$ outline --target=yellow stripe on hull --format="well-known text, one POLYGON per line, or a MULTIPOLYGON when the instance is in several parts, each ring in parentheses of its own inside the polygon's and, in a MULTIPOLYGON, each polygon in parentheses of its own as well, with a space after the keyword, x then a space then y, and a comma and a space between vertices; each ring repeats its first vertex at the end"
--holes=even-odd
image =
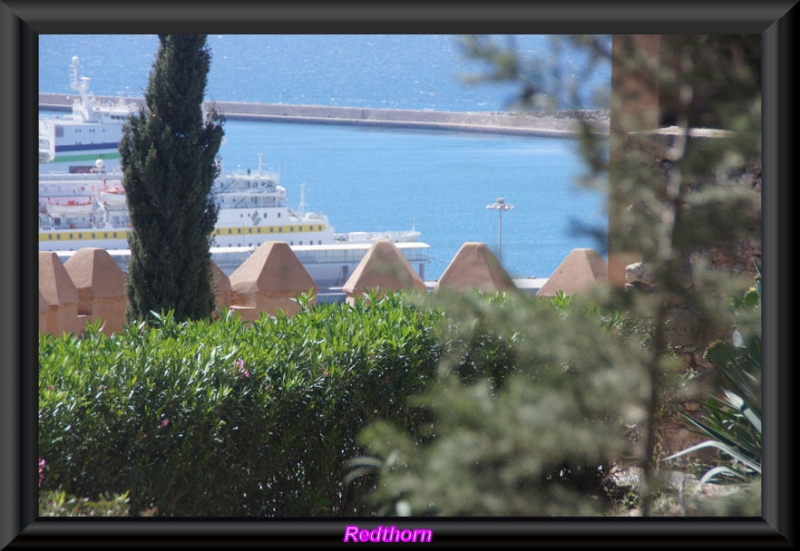
POLYGON ((127 238, 128 230, 104 231, 96 231, 69 231, 39 232, 39 242, 58 241, 75 241, 86 240, 109 239, 122 239, 127 238))
MULTIPOLYGON (((325 225, 320 224, 302 225, 245 227, 219 228, 215 229, 214 235, 219 236, 252 235, 302 233, 317 233, 325 231, 325 225)), ((75 241, 105 239, 122 239, 127 238, 128 230, 102 231, 95 230, 65 231, 47 231, 39 233, 39 242, 62 241, 75 241)))
POLYGON ((215 230, 214 235, 220 236, 235 235, 289 233, 316 233, 325 231, 325 225, 319 224, 308 225, 273 226, 218 228, 215 230))

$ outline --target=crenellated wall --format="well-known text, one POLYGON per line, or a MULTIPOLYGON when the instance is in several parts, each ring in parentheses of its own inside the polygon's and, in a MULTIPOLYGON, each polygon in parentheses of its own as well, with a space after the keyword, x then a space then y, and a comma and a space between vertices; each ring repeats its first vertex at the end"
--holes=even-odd
MULTIPOLYGON (((63 264, 55 252, 39 252, 39 333, 81 333, 88 323, 102 320, 102 332, 109 335, 123 330, 127 302, 125 273, 105 249, 88 248, 79 250, 63 264)), ((218 309, 234 311, 245 321, 258 320, 264 312, 274 316, 279 310, 292 316, 300 309, 295 298, 311 290, 313 295, 311 305, 315 304, 319 289, 289 246, 282 242, 266 242, 228 277, 212 260, 212 268, 218 309)), ((425 283, 391 241, 376 241, 344 286, 345 302, 352 304, 357 297, 368 291, 429 290, 425 283)), ((467 242, 456 254, 440 280, 430 289, 435 292, 443 289, 468 290, 473 288, 486 292, 507 292, 514 289, 515 284, 484 243, 467 242)), ((587 288, 592 282, 606 281, 605 261, 594 250, 578 249, 570 253, 546 283, 548 291, 571 294, 587 288), (577 287, 574 276, 577 272, 582 274, 577 287)))

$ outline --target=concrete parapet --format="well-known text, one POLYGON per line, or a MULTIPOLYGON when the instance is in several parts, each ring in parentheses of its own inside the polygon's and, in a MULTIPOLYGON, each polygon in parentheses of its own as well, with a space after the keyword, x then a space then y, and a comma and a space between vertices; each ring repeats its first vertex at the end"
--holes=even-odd
POLYGON ((311 304, 316 304, 316 298, 319 292, 318 287, 287 243, 281 242, 265 242, 230 275, 230 283, 232 291, 231 309, 237 310, 244 321, 251 321, 259 317, 263 311, 271 315, 281 311, 288 315, 294 315, 299 309, 299 305, 293 300, 301 294, 312 290, 313 296, 311 304))
POLYGON ((517 289, 512 279, 500 264, 487 245, 481 242, 466 242, 461 247, 444 272, 434 287, 434 292, 446 289, 461 291, 466 291, 474 289, 487 293, 504 292, 515 292, 517 289))
POLYGON ((547 297, 554 296, 561 290, 568 296, 585 290, 594 283, 608 280, 608 265, 601 255, 592 249, 580 248, 571 251, 535 295, 539 297, 547 297))
POLYGON ((122 331, 125 320, 125 312, 127 305, 127 300, 125 287, 127 278, 117 263, 105 249, 95 248, 85 248, 79 250, 64 263, 64 267, 75 286, 78 294, 77 311, 83 328, 87 322, 102 320, 102 332, 108 335, 122 331))
MULTIPOLYGON (((63 264, 55 252, 45 252, 39 251, 39 290, 40 294, 47 304, 48 312, 45 316, 45 326, 42 331, 56 335, 63 333, 77 333, 83 329, 79 324, 77 307, 78 301, 78 292, 63 264)), ((42 316, 40 312, 40 321, 42 316)))
POLYGON ((416 290, 422 292, 428 292, 425 284, 421 277, 416 273, 408 261, 391 240, 380 240, 375 242, 357 266, 342 288, 346 296, 345 300, 349 304, 354 304, 357 297, 368 291, 384 292, 389 291, 416 290))

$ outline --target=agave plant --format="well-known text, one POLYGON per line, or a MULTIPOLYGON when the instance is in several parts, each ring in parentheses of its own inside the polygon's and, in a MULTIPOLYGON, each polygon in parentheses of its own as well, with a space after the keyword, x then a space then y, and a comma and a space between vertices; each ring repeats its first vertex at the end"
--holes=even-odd
MULTIPOLYGON (((719 370, 736 390, 724 389, 722 398, 711 396, 704 403, 708 412, 701 421, 684 412, 680 412, 699 434, 707 435, 710 439, 672 455, 666 459, 674 459, 705 448, 713 447, 723 452, 732 460, 730 464, 714 467, 701 476, 699 488, 705 483, 722 476, 743 480, 761 474, 761 390, 762 344, 760 334, 754 334, 745 338, 737 331, 733 331, 730 342, 717 342, 710 346, 705 354, 705 359, 719 370)), ((758 273, 754 286, 737 305, 741 308, 760 307, 761 295, 761 272, 757 264, 758 273)))
POLYGON ((700 486, 721 476, 745 480, 761 473, 761 416, 749 406, 741 396, 729 390, 723 390, 725 398, 710 397, 704 402, 710 413, 700 421, 696 420, 688 414, 681 412, 684 417, 694 426, 699 433, 707 435, 710 439, 668 457, 667 459, 674 459, 702 449, 712 447, 720 450, 732 459, 731 466, 721 465, 708 470, 700 479, 700 486))

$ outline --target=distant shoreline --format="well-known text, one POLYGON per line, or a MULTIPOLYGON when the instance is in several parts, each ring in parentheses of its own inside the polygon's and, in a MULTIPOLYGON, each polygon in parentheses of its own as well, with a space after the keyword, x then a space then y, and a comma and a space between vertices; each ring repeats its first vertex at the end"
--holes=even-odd
MULTIPOLYGON (((596 134, 607 135, 609 126, 608 111, 584 110, 512 113, 508 112, 452 112, 416 110, 271 104, 217 101, 215 105, 218 111, 230 120, 316 124, 328 124, 470 132, 547 137, 572 138, 580 134, 577 125, 580 119, 590 121, 596 134)), ((39 93, 39 109, 70 111, 72 104, 72 96, 65 94, 39 93)), ((116 103, 120 98, 104 96, 96 96, 97 102, 116 103)), ((143 103, 143 98, 121 98, 126 101, 138 104, 143 103)))

